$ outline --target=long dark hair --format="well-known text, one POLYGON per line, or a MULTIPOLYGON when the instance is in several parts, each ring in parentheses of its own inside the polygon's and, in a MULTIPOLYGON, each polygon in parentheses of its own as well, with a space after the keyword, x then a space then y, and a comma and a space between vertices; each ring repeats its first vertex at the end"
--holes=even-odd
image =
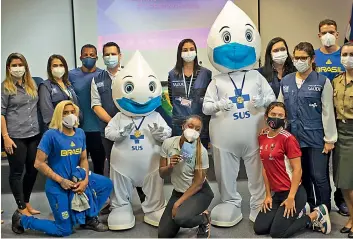
POLYGON ((62 75, 62 79, 63 83, 67 86, 69 86, 71 85, 68 79, 68 66, 66 61, 64 57, 60 55, 54 54, 49 57, 47 65, 47 69, 48 79, 53 83, 57 84, 56 80, 55 80, 51 70, 51 66, 52 62, 54 59, 58 59, 62 62, 65 69, 65 72, 63 76, 62 75))
MULTIPOLYGON (((196 53, 197 53, 197 48, 195 42, 191 39, 184 39, 179 43, 177 51, 177 59, 176 64, 174 68, 175 73, 180 76, 181 75, 183 74, 182 67, 183 69, 184 62, 181 56, 182 50, 183 47, 185 43, 191 43, 194 45, 196 53)), ((197 54, 194 60, 194 75, 200 67, 199 62, 198 64, 198 59, 197 54)))
POLYGON ((271 54, 273 45, 279 42, 283 42, 286 48, 288 56, 285 62, 283 67, 284 71, 283 72, 283 76, 290 73, 295 72, 296 70, 294 66, 290 55, 289 54, 288 46, 286 42, 283 38, 279 37, 275 37, 277 38, 274 38, 268 43, 265 54, 265 63, 263 67, 263 74, 265 78, 266 78, 268 82, 272 82, 274 77, 273 65, 273 61, 272 56, 271 54))
MULTIPOLYGON (((315 52, 314 48, 312 44, 308 42, 300 42, 299 44, 295 46, 293 53, 293 56, 295 51, 305 51, 311 59, 312 60, 313 60, 315 56, 315 52)), ((312 64, 312 70, 315 71, 316 69, 316 64, 314 61, 312 64)))

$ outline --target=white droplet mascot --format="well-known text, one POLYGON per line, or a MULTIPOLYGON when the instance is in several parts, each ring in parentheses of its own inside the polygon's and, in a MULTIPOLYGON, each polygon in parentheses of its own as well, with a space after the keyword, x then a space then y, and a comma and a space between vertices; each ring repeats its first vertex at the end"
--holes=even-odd
POLYGON ((115 115, 109 123, 105 130, 105 134, 108 139, 114 141, 114 145, 111 154, 111 163, 110 176, 114 185, 114 190, 111 197, 111 212, 108 218, 108 225, 110 230, 124 230, 134 227, 135 223, 135 218, 131 204, 132 194, 135 187, 141 187, 146 196, 145 200, 142 204, 142 209, 145 214, 144 221, 149 224, 154 226, 158 226, 166 204, 163 192, 163 181, 159 175, 160 146, 162 141, 171 136, 171 130, 159 113, 155 112, 155 109, 160 106, 162 87, 160 82, 138 50, 125 67, 118 74, 117 79, 113 81, 112 88, 112 94, 113 100, 120 112, 115 115))
POLYGON ((248 179, 248 187, 251 195, 250 204, 250 220, 254 222, 265 196, 265 188, 262 175, 262 167, 259 155, 259 149, 257 137, 260 128, 264 126, 263 111, 275 99, 275 95, 264 77, 253 69, 260 56, 261 46, 261 41, 259 33, 255 25, 247 15, 232 2, 228 1, 211 28, 207 41, 209 59, 212 65, 222 73, 215 76, 208 87, 203 106, 203 112, 207 115, 211 115, 210 126, 210 137, 212 146, 216 177, 221 195, 221 201, 212 211, 212 224, 217 226, 226 227, 234 226, 242 220, 241 205, 241 197, 237 190, 237 180, 241 158, 244 160, 248 179))

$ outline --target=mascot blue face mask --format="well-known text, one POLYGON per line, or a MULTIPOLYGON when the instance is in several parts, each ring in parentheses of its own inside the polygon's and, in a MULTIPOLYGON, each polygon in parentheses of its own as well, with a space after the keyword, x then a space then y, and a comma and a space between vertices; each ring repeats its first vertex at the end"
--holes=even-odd
POLYGON ((137 51, 128 63, 118 74, 112 85, 112 94, 113 100, 118 109, 124 114, 128 116, 144 116, 148 115, 161 105, 161 97, 162 87, 160 82, 152 70, 139 51, 137 51))
POLYGON ((261 48, 261 39, 258 31, 255 25, 252 21, 243 11, 230 1, 228 1, 212 26, 207 40, 209 60, 216 69, 221 72, 224 73, 235 71, 252 69, 258 60, 259 60, 261 48), (237 19, 233 21, 229 19, 237 19))

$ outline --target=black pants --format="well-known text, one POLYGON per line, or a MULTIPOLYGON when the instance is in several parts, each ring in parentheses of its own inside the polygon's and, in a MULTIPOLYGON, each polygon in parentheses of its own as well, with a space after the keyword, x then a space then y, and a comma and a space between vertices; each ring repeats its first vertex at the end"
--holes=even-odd
POLYGON ((91 155, 90 156, 92 160, 94 169, 94 173, 101 175, 105 174, 104 173, 105 153, 105 152, 100 135, 100 132, 85 132, 86 138, 86 145, 87 155, 91 155))
POLYGON ((259 212, 254 224, 254 230, 256 234, 261 235, 265 235, 270 234, 271 237, 278 238, 287 238, 293 235, 297 232, 307 227, 307 226, 311 221, 308 215, 303 215, 301 218, 297 219, 300 212, 304 207, 306 203, 307 199, 306 191, 303 186, 300 186, 296 194, 295 198, 295 202, 296 212, 294 216, 288 218, 283 216, 285 207, 280 205, 285 199, 286 201, 289 191, 280 192, 276 192, 273 196, 272 208, 271 211, 263 212, 259 212))
POLYGON ((19 209, 26 209, 26 203, 29 203, 31 193, 35 183, 37 174, 37 171, 34 167, 34 162, 36 157, 37 147, 39 143, 40 139, 39 135, 33 137, 21 139, 12 138, 17 147, 18 148, 14 148, 14 152, 12 155, 8 154, 7 156, 9 163, 10 168, 9 181, 11 189, 19 209), (26 170, 23 178, 24 166, 26 170))
MULTIPOLYGON (((105 153, 107 160, 105 164, 105 170, 104 168, 105 173, 104 174, 109 177, 110 167, 110 157, 112 148, 114 144, 114 142, 107 139, 103 137, 101 137, 103 146, 104 148, 105 153)), ((142 189, 142 187, 136 187, 137 192, 140 199, 141 203, 144 202, 145 198, 145 195, 142 189)))
POLYGON ((319 148, 301 148, 302 154, 301 162, 302 164, 302 183, 307 193, 307 200, 312 211, 314 207, 325 204, 330 212, 331 209, 331 189, 330 185, 328 163, 329 159, 329 155, 322 153, 323 149, 319 148))
POLYGON ((214 196, 214 195, 207 181, 205 181, 201 190, 192 196, 183 203, 178 209, 176 215, 174 219, 172 217, 172 209, 175 202, 184 194, 173 190, 171 197, 161 218, 158 229, 158 238, 171 238, 176 236, 181 227, 186 228, 192 228, 200 225, 206 222, 206 217, 202 214, 209 206, 214 196))

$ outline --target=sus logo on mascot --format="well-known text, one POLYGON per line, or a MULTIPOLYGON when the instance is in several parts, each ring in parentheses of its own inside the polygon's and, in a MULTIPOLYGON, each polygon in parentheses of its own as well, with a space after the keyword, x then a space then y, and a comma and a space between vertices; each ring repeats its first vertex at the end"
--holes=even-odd
POLYGON ((241 203, 242 199, 237 190, 237 179, 239 170, 240 160, 244 159, 247 175, 249 181, 248 185, 251 196, 250 203, 250 220, 254 222, 265 196, 265 188, 262 175, 262 168, 259 156, 259 148, 257 138, 259 130, 264 124, 263 111, 275 99, 275 95, 264 77, 255 70, 252 70, 260 57, 261 39, 255 25, 247 15, 232 2, 228 1, 211 28, 207 41, 209 59, 212 64, 221 74, 214 76, 207 90, 203 106, 203 112, 207 115, 211 115, 210 126, 210 133, 216 177, 221 195, 221 201, 212 211, 212 224, 223 227, 231 227, 242 221, 241 203))
POLYGON ((116 114, 105 129, 105 134, 108 139, 114 141, 114 145, 111 154, 111 165, 110 176, 114 186, 114 190, 111 197, 112 210, 108 218, 108 225, 110 230, 124 230, 134 227, 135 223, 135 218, 131 203, 132 194, 135 187, 141 187, 146 196, 145 200, 142 204, 142 209, 145 214, 144 221, 149 224, 154 226, 158 226, 166 204, 163 192, 163 181, 159 175, 159 159, 160 147, 163 140, 171 136, 171 130, 159 113, 155 112, 156 108, 161 105, 161 97, 162 87, 160 82, 138 50, 125 67, 118 74, 117 79, 113 81, 112 88, 112 94, 113 100, 120 112, 116 114))

